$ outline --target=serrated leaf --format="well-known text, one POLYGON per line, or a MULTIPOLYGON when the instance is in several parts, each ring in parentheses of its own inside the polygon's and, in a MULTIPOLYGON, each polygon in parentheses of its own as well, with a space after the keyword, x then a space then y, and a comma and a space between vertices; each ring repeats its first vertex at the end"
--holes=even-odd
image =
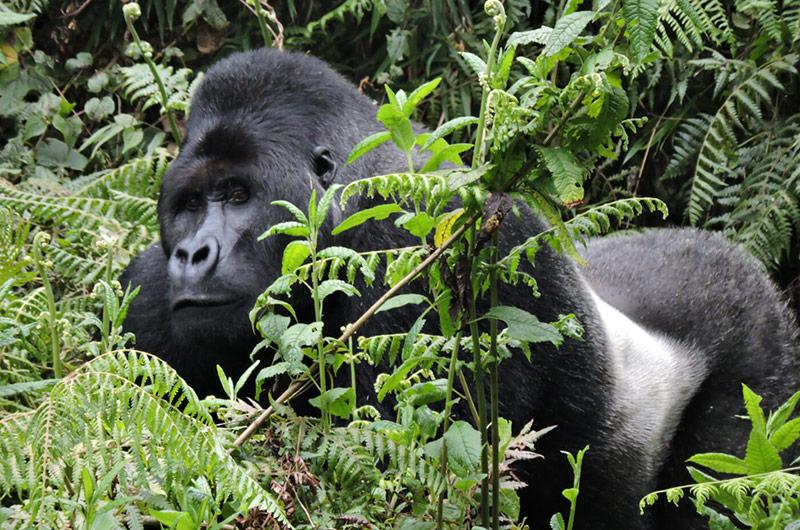
POLYGON ((322 226, 334 201, 335 194, 344 186, 340 184, 334 184, 326 189, 316 208, 314 216, 315 225, 318 227, 322 226))
POLYGON ((507 46, 519 46, 534 43, 542 45, 546 44, 551 35, 553 29, 547 26, 543 26, 533 30, 512 33, 507 42, 507 46))
POLYGON ((762 398, 756 394, 746 385, 742 383, 742 388, 745 407, 754 429, 766 434, 766 422, 764 413, 760 405, 762 398))
POLYGON ((519 308, 510 306, 496 306, 484 315, 484 318, 493 318, 505 322, 507 326, 507 332, 510 337, 523 342, 535 343, 548 342, 558 346, 563 342, 563 338, 556 328, 549 324, 540 322, 535 316, 528 312, 519 308))
POLYGON ((336 279, 331 279, 321 282, 318 288, 318 295, 320 302, 324 300, 327 297, 336 292, 341 292, 347 295, 348 297, 353 296, 360 296, 360 292, 352 285, 342 280, 336 279))
POLYGON ((409 95, 407 100, 403 106, 403 111, 406 116, 410 117, 413 112, 422 100, 435 90, 441 82, 441 77, 438 77, 418 87, 409 95))
POLYGON ((377 119, 388 129, 395 144, 404 152, 408 151, 414 146, 414 132, 410 120, 399 110, 388 104, 381 106, 377 114, 377 119))
POLYGON ((722 453, 700 453, 690 457, 687 461, 698 464, 720 473, 727 473, 745 475, 748 471, 745 461, 737 457, 722 453))
POLYGON ((800 418, 797 418, 788 422, 776 429, 770 439, 770 441, 775 448, 779 451, 789 448, 792 445, 800 438, 800 418))
POLYGON ((793 413, 800 397, 800 390, 794 394, 776 410, 772 413, 771 413, 767 422, 767 432, 772 433, 786 423, 786 422, 793 413))
POLYGON ((272 205, 281 207, 289 211, 295 218, 299 222, 305 225, 308 225, 308 220, 306 216, 298 207, 288 201, 282 200, 271 201, 272 205))
POLYGON ((547 180, 543 179, 539 184, 543 191, 556 198, 566 205, 570 205, 581 202, 584 196, 583 184, 587 171, 577 160, 571 152, 563 148, 554 148, 536 147, 552 178, 547 180))
POLYGON ((307 258, 311 255, 311 251, 306 240, 301 241, 291 241, 284 249, 282 261, 281 274, 284 275, 294 271, 305 262, 307 258))
POLYGON ((389 204, 385 204, 359 211, 350 216, 333 229, 332 234, 337 235, 345 231, 356 227, 369 220, 381 220, 386 219, 390 214, 404 212, 403 208, 394 203, 389 204))
POLYGON ((358 159, 368 152, 376 148, 391 139, 391 133, 388 131, 383 131, 371 135, 357 143, 348 156, 346 164, 349 164, 358 159))
POLYGON ((639 60, 647 55, 651 48, 655 36, 658 19, 658 11, 661 0, 625 0, 623 4, 623 15, 626 21, 630 40, 630 49, 633 53, 634 57, 639 60))
POLYGON ((307 237, 309 233, 308 227, 304 224, 296 221, 288 221, 274 225, 258 237, 259 241, 271 236, 280 234, 297 237, 307 237))
POLYGON ((470 68, 475 75, 480 77, 486 73, 486 64, 481 58, 474 54, 469 52, 459 52, 459 54, 464 60, 470 68))
POLYGON ((470 116, 462 116, 445 122, 429 135, 425 143, 421 146, 421 150, 426 150, 437 140, 446 136, 459 129, 472 125, 476 125, 479 121, 478 117, 470 116))
POLYGON ((464 211, 463 209, 458 209, 447 215, 436 227, 434 235, 434 245, 439 248, 445 241, 451 237, 452 233, 452 229, 458 219, 463 215, 464 211))
POLYGON ((481 448, 481 444, 480 433, 468 423, 464 421, 455 421, 448 429, 444 435, 444 439, 447 446, 448 460, 452 467, 453 472, 460 477, 464 477, 477 470, 480 464, 481 448))
POLYGON ((753 474, 764 473, 778 470, 782 468, 782 461, 775 447, 770 443, 763 431, 753 429, 750 434, 746 451, 745 462, 749 474, 753 474))
POLYGON ((587 25, 591 22, 595 15, 594 11, 578 11, 565 16, 558 20, 548 38, 544 48, 541 53, 545 56, 551 56, 556 54, 574 42, 574 41, 583 31, 587 25))

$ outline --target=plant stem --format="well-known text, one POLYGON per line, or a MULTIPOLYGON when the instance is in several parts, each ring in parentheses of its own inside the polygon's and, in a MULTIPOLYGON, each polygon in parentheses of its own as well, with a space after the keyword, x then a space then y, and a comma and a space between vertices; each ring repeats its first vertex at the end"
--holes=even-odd
POLYGON ((63 373, 61 358, 61 350, 59 342, 58 316, 53 289, 48 277, 41 247, 48 242, 50 238, 49 234, 41 232, 34 237, 33 246, 34 261, 42 281, 47 303, 48 311, 48 315, 47 319, 49 326, 51 355, 53 367, 54 377, 58 379, 62 377, 63 373))
POLYGON ((167 117, 172 135, 177 144, 181 144, 182 139, 173 113, 168 105, 168 97, 165 87, 156 67, 155 62, 152 60, 151 53, 144 48, 141 40, 134 26, 133 21, 125 17, 126 24, 138 47, 156 83, 158 88, 162 106, 167 117))
MULTIPOLYGON (((500 360, 497 349, 497 342, 498 328, 497 319, 490 319, 490 357, 492 361, 490 372, 491 424, 492 442, 492 511, 493 515, 492 526, 493 530, 499 530, 499 432, 499 385, 498 376, 500 360)), ((497 231, 492 236, 489 278, 490 286, 490 309, 496 306, 498 301, 497 286, 497 246, 498 242, 497 231)))
MULTIPOLYGON (((447 387, 442 434, 446 433, 449 427, 452 404, 452 395, 462 332, 460 328, 455 337, 448 370, 447 387)), ((445 487, 439 496, 437 508, 437 530, 443 530, 443 503, 448 489, 445 487)), ((440 457, 442 475, 447 477, 447 466, 448 462, 447 447, 444 439, 442 439, 441 458, 440 457)))
MULTIPOLYGON (((312 298, 315 316, 315 322, 322 323, 322 308, 319 296, 319 290, 317 254, 316 250, 318 237, 318 231, 317 227, 313 227, 309 239, 309 245, 311 249, 311 260, 312 266, 311 270, 312 282, 312 298)), ((322 340, 317 340, 317 350, 320 380, 320 391, 321 395, 326 393, 327 389, 326 353, 324 349, 322 340)), ((328 432, 330 424, 330 415, 328 411, 322 410, 322 422, 323 432, 328 432)))
POLYGON ((255 0, 253 3, 253 10, 256 16, 264 44, 265 47, 270 47, 272 44, 272 38, 269 31, 266 21, 264 17, 264 11, 261 5, 259 0, 255 0))
POLYGON ((483 142, 483 137, 485 133, 485 128, 488 98, 490 90, 491 77, 494 66, 497 49, 503 33, 503 28, 498 28, 492 41, 487 60, 486 71, 486 86, 482 87, 482 95, 478 127, 476 132, 476 136, 471 167, 476 168, 480 163, 482 158, 483 142))

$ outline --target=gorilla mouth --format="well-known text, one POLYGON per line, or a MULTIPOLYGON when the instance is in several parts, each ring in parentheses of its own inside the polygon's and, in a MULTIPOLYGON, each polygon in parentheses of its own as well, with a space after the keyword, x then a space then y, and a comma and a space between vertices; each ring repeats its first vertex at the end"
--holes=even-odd
POLYGON ((189 297, 178 298, 173 304, 171 309, 175 312, 184 309, 193 307, 204 308, 218 307, 231 305, 239 301, 238 300, 229 298, 189 297))

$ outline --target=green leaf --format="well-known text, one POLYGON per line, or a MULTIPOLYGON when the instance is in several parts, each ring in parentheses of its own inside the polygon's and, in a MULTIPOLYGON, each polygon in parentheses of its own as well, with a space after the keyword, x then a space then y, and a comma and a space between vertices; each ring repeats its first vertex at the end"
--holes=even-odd
POLYGON ((424 405, 437 402, 442 401, 446 398, 447 390, 447 379, 439 379, 432 381, 425 381, 415 384, 403 391, 403 395, 406 401, 414 407, 418 407, 424 405))
POLYGON ((296 240, 289 243, 284 250, 282 262, 281 274, 287 274, 294 271, 305 262, 307 258, 312 254, 307 241, 303 240, 296 240))
POLYGON ((507 331, 508 335, 513 338, 520 341, 534 343, 549 342, 557 346, 563 342, 563 338, 554 326, 549 324, 540 322, 535 316, 519 308, 508 306, 495 306, 486 313, 483 318, 493 318, 505 322, 508 326, 507 331))
POLYGON ((552 178, 543 180, 537 183, 540 190, 557 199, 568 206, 582 201, 584 196, 583 184, 587 171, 569 150, 562 148, 554 148, 536 147, 552 178))
POLYGON ((423 295, 410 293, 411 294, 402 294, 396 295, 390 298, 374 312, 377 313, 387 311, 408 305, 416 305, 427 302, 427 298, 423 295))
POLYGON ((347 161, 347 165, 358 159, 368 152, 376 148, 391 139, 391 133, 388 131, 382 131, 369 136, 357 143, 348 156, 347 161))
POLYGON ((551 518, 549 522, 551 530, 565 530, 565 523, 563 517, 560 513, 555 513, 551 518))
POLYGON ((353 296, 360 296, 358 289, 352 285, 342 280, 336 279, 330 279, 322 282, 318 287, 318 293, 319 301, 322 302, 327 297, 336 292, 344 292, 348 297, 353 296))
POLYGON ((352 388, 333 388, 321 394, 317 397, 309 399, 309 403, 313 406, 323 411, 345 419, 349 418, 355 406, 355 395, 352 388))
POLYGON ((546 44, 553 30, 553 29, 547 26, 543 26, 533 30, 521 32, 515 32, 511 34, 507 41, 507 46, 518 46, 533 43, 542 45, 546 44))
POLYGON ((70 169, 80 171, 84 169, 88 163, 88 159, 76 150, 68 147, 64 142, 52 138, 48 138, 36 148, 36 158, 38 163, 46 167, 50 167, 70 169))
POLYGON ((772 433, 786 423, 786 422, 793 413, 800 397, 800 390, 794 394, 776 410, 772 413, 771 413, 767 422, 767 429, 768 435, 772 433))
POLYGON ((0 4, 0 27, 3 27, 20 24, 28 21, 34 18, 37 14, 27 13, 28 14, 17 13, 9 10, 0 4))
POLYGON ((633 53, 634 58, 639 60, 648 54, 652 46, 653 40, 655 36, 658 19, 658 11, 661 0, 625 0, 623 4, 623 15, 626 21, 630 40, 630 49, 633 53))
POLYGON ((414 132, 410 120, 398 110, 390 105, 386 104, 381 106, 377 114, 377 118, 389 131, 393 140, 400 150, 405 152, 410 151, 414 144, 414 132))
POLYGON ((486 71, 486 64, 481 58, 474 54, 469 52, 459 52, 459 54, 464 60, 476 76, 480 77, 481 75, 485 75, 486 71))
POLYGON ((455 421, 448 429, 444 435, 444 439, 447 446, 448 460, 454 473, 460 477, 464 477, 476 471, 480 467, 481 445, 480 433, 468 423, 464 421, 455 421))
POLYGON ((426 142, 421 147, 422 151, 428 149, 435 141, 448 135, 455 131, 468 126, 479 124, 479 118, 472 116, 463 116, 452 119, 446 122, 441 125, 427 137, 426 142))
POLYGON ((770 437, 770 441, 775 448, 779 451, 786 449, 796 442, 800 436, 800 418, 797 418, 788 422, 776 429, 772 436, 770 437))
POLYGON ((698 464, 720 473, 726 473, 744 475, 748 473, 748 468, 744 460, 734 456, 722 453, 699 453, 690 457, 687 461, 698 464))
POLYGON ((749 474, 755 474, 776 471, 782 468, 782 461, 777 450, 768 440, 764 432, 754 428, 751 432, 746 451, 745 462, 749 474))
POLYGON ((82 481, 84 494, 84 498, 88 505, 92 500, 94 491, 94 487, 95 481, 93 476, 85 466, 82 470, 82 481))
POLYGON ((441 77, 438 77, 433 80, 426 83, 418 87, 408 96, 408 100, 403 104, 403 113, 409 118, 420 102, 437 88, 441 81, 441 77))
POLYGON ((171 529, 176 530, 194 530, 196 526, 193 522, 189 513, 180 511, 164 510, 158 511, 154 510, 150 510, 150 515, 159 522, 171 529))
POLYGON ((271 201, 272 205, 283 207, 287 210, 294 216, 296 220, 304 225, 309 225, 308 220, 306 216, 298 207, 288 201, 282 200, 271 201))
POLYGON ((416 237, 423 238, 427 236, 437 223, 437 219, 432 217, 425 212, 421 212, 412 216, 406 221, 402 222, 403 228, 416 237))
POLYGON ((306 224, 295 221, 288 221, 274 225, 258 237, 259 241, 271 236, 280 234, 297 237, 309 237, 309 230, 306 224))
POLYGON ((548 38, 544 48, 541 53, 545 56, 551 56, 556 54, 573 43, 576 38, 582 33, 584 29, 594 17, 595 13, 592 11, 578 11, 565 16, 558 20, 548 38))
POLYGON ((763 410, 760 406, 762 400, 761 396, 756 394, 746 385, 742 383, 742 388, 745 407, 748 415, 752 423, 753 429, 760 431, 762 433, 766 434, 766 422, 763 410))
POLYGON ((572 503, 574 503, 576 500, 578 496, 579 490, 576 488, 570 488, 562 490, 562 496, 564 497, 572 503))
POLYGON ((359 211, 350 216, 333 229, 332 234, 336 235, 360 225, 369 220, 381 220, 386 219, 390 214, 404 212, 403 208, 394 203, 389 204, 385 204, 359 211))
POLYGON ((334 184, 326 189, 318 204, 313 217, 316 227, 321 227, 323 224, 334 201, 335 194, 344 186, 340 184, 334 184))

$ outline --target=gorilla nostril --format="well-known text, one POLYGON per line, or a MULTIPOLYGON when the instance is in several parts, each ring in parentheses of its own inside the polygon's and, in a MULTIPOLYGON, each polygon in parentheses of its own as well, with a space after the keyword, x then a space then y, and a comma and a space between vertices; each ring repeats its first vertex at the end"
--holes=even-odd
POLYGON ((191 260, 192 265, 196 265, 204 261, 208 258, 210 251, 209 247, 210 246, 206 245, 194 253, 192 257, 192 262, 191 260))
POLYGON ((188 255, 187 251, 182 248, 178 248, 175 252, 175 256, 180 262, 185 263, 188 259, 188 255))

